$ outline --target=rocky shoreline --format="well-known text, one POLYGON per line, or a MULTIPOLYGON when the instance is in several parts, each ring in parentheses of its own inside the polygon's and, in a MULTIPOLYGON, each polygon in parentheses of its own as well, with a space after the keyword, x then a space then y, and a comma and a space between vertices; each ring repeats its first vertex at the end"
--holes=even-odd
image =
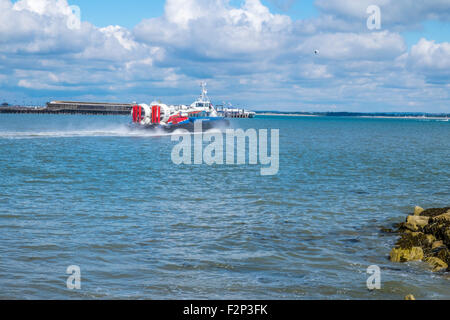
POLYGON ((395 225, 395 231, 391 229, 383 228, 383 232, 396 232, 400 233, 400 238, 390 253, 390 261, 395 262, 423 261, 429 264, 430 268, 433 272, 450 272, 450 207, 429 209, 425 210, 420 207, 416 207, 413 214, 408 216, 406 221, 395 225))

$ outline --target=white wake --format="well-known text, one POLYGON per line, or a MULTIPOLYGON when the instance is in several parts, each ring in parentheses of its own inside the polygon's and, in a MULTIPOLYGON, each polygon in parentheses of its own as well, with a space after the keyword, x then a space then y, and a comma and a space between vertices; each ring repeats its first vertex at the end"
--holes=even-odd
POLYGON ((41 131, 0 131, 0 139, 16 139, 61 138, 93 137, 160 137, 176 135, 193 134, 178 130, 171 132, 167 132, 163 130, 157 130, 135 129, 122 125, 122 126, 88 129, 78 129, 80 130, 73 129, 63 130, 41 131))

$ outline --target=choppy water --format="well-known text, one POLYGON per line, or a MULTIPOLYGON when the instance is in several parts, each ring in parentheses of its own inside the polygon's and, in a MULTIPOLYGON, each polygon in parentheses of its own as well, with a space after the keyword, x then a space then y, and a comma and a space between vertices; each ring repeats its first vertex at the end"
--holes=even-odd
POLYGON ((381 234, 379 228, 404 219, 414 206, 435 207, 450 205, 450 124, 446 122, 418 120, 331 118, 260 117, 252 120, 233 120, 233 127, 249 128, 280 129, 280 170, 277 176, 260 176, 260 166, 174 165, 169 158, 174 144, 168 135, 130 132, 126 127, 128 117, 59 116, 37 115, 0 115, 0 299, 54 299, 78 298, 127 299, 225 298, 242 299, 401 299, 410 292, 418 298, 450 299, 450 279, 429 272, 423 263, 397 264, 389 262, 387 258, 396 236, 381 234), (366 288, 366 268, 374 263, 382 269, 382 289, 371 293, 366 288), (81 266, 82 289, 70 292, 66 287, 66 268, 70 265, 81 266))

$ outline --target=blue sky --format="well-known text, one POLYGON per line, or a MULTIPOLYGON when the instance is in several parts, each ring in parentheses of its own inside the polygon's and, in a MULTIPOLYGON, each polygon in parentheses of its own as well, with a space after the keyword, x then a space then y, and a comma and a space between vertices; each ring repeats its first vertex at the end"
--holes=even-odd
MULTIPOLYGON (((158 17, 164 14, 165 0, 154 0, 150 1, 134 0, 122 1, 112 0, 69 0, 68 3, 72 5, 78 5, 82 10, 82 19, 89 21, 100 27, 117 24, 129 28, 135 27, 138 23, 144 19, 158 17)), ((294 19, 308 19, 319 16, 319 12, 314 5, 314 0, 279 0, 267 1, 260 1, 269 8, 271 12, 288 15, 294 19)), ((450 40, 450 23, 437 20, 429 20, 423 22, 422 26, 413 31, 402 32, 409 47, 417 43, 423 37, 434 39, 440 42, 450 40)), ((234 0, 229 2, 231 5, 238 6, 242 4, 243 0, 234 0)))
POLYGON ((104 27, 110 25, 120 25, 128 28, 132 28, 145 18, 151 18, 161 16, 164 11, 164 1, 153 0, 149 1, 135 0, 120 1, 114 0, 70 0, 67 2, 71 5, 78 5, 82 10, 82 19, 91 22, 100 27, 104 27))
POLYGON ((432 39, 439 42, 446 42, 450 41, 450 22, 445 22, 437 20, 428 20, 423 22, 421 27, 416 30, 408 31, 402 33, 404 36, 407 43, 410 48, 420 40, 420 38, 425 38, 432 39))
MULTIPOLYGON (((128 28, 132 28, 139 23, 142 19, 160 17, 164 12, 165 0, 153 0, 149 1, 135 0, 120 1, 116 0, 68 0, 69 5, 78 5, 82 10, 83 19, 90 21, 96 25, 102 27, 113 24, 117 24, 128 28)), ((292 0, 279 0, 267 1, 261 1, 265 5, 274 13, 286 14, 296 19, 301 19, 310 18, 318 15, 318 10, 315 8, 313 0, 304 0, 300 1, 292 0)), ((244 2, 241 0, 231 0, 230 5, 238 7, 244 2)))
POLYGON ((158 98, 168 103, 189 103, 197 95, 199 81, 208 81, 211 98, 217 102, 227 101, 257 110, 316 111, 405 111, 450 112, 450 0, 432 0, 411 4, 410 0, 170 0, 163 1, 51 0, 0 0, 0 99, 16 103, 41 104, 49 100, 66 99, 125 102, 130 101, 147 102, 158 98), (381 8, 381 30, 368 30, 366 23, 369 15, 365 10, 372 3, 381 8), (68 5, 80 6, 82 23, 75 28, 68 25, 76 19, 68 5))

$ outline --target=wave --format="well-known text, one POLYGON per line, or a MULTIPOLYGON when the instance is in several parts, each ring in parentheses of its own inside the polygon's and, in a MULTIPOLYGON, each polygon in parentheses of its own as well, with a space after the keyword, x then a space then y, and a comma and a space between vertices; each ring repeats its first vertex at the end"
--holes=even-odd
MULTIPOLYGON (((51 138, 67 138, 90 137, 160 137, 176 135, 193 134, 177 130, 173 132, 166 132, 163 130, 156 130, 134 129, 127 126, 118 126, 120 127, 88 129, 72 130, 41 131, 28 131, 20 132, 10 131, 0 132, 0 139, 16 139, 51 138)), ((207 131, 208 132, 214 132, 214 129, 207 131)))

